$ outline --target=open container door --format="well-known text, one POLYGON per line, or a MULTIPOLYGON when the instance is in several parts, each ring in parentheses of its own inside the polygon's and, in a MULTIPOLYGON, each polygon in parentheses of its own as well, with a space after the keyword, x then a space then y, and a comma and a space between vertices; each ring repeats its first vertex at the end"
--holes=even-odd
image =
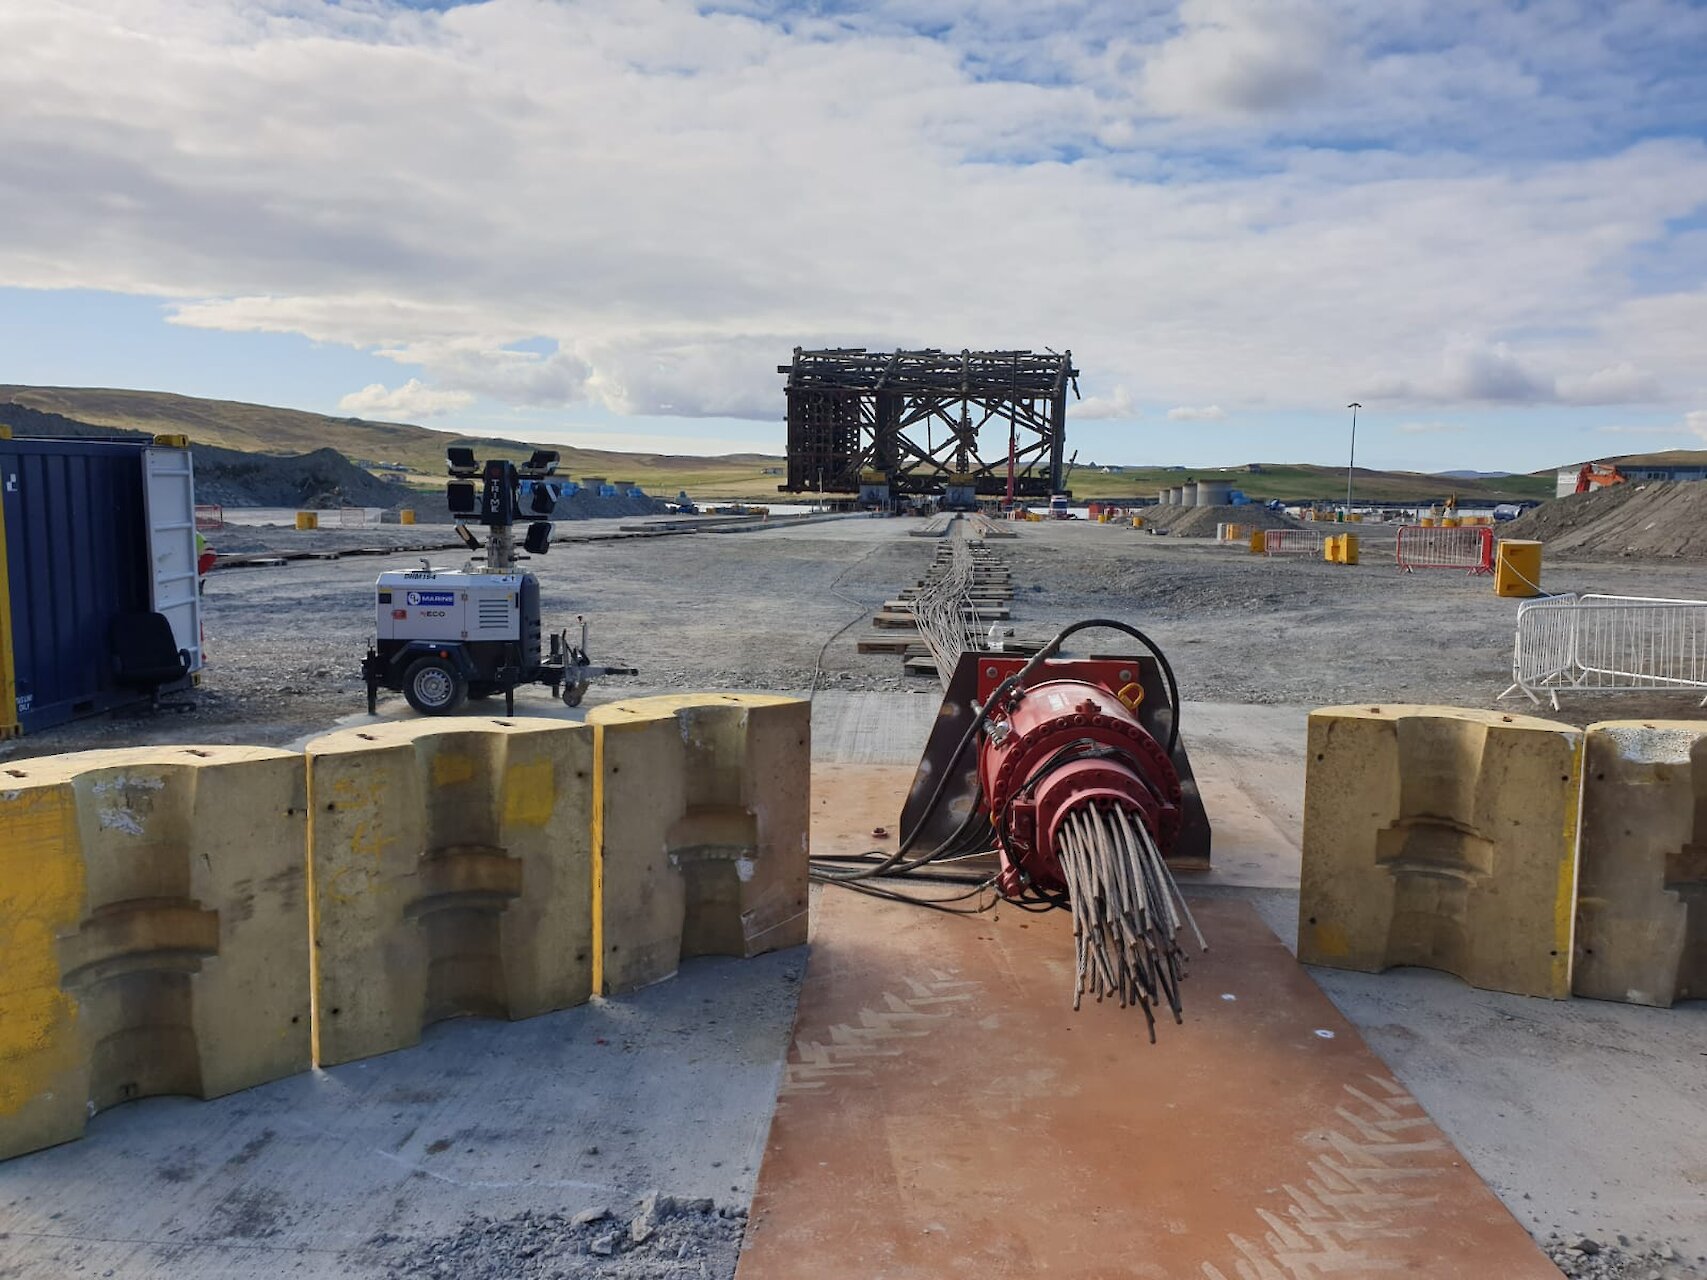
POLYGON ((178 647, 189 652, 191 673, 202 669, 202 627, 198 578, 193 467, 190 449, 157 443, 145 451, 145 511, 151 579, 151 608, 168 619, 178 647))

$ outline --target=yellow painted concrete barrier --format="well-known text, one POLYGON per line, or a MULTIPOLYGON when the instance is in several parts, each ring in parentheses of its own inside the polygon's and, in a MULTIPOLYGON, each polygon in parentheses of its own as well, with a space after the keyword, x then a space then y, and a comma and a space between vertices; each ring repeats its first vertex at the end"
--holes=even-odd
POLYGON ((600 925, 600 990, 608 995, 640 987, 672 975, 682 959, 698 955, 749 956, 804 943, 807 935, 807 844, 810 791, 810 703, 766 694, 690 694, 629 700, 593 708, 586 719, 599 730, 602 829, 597 894, 600 925))
POLYGON ((1322 544, 1323 559, 1329 563, 1339 563, 1339 535, 1329 535, 1323 539, 1322 544))
POLYGON ((1529 540, 1503 539, 1498 541, 1495 568, 1495 594, 1504 597, 1533 597, 1541 594, 1542 542, 1529 540))
POLYGON ((313 886, 317 1061, 330 1065, 415 1044, 425 1024, 460 1014, 520 1019, 585 1002, 593 990, 592 858, 594 733, 573 722, 466 717, 402 722, 336 732, 306 746, 311 821, 309 837, 313 886))
POLYGON ((1569 995, 1581 732, 1569 726, 1527 716, 1447 707, 1404 706, 1323 708, 1309 717, 1298 955, 1304 962, 1377 973, 1396 964, 1444 969, 1476 987, 1558 998, 1569 995))
POLYGON ((1266 544, 1264 535, 1265 531, 1257 528, 1250 533, 1249 548, 1251 554, 1258 555, 1266 555, 1266 544))
POLYGON ((1343 565, 1354 566, 1359 563, 1359 535, 1348 533, 1339 536, 1337 562, 1343 565))
POLYGON ((1677 1000, 1707 997, 1707 721, 1622 721, 1591 724, 1586 732, 1584 792, 1573 991, 1580 996, 1667 1007, 1677 1000))
POLYGON ((77 1138, 94 1111, 140 1097, 168 1094, 215 1097, 308 1069, 311 1060, 302 757, 265 748, 214 746, 99 751, 16 761, 0 772, 0 1159, 77 1138))
POLYGON ((295 528, 300 531, 314 530, 319 527, 318 512, 312 511, 297 511, 295 517, 295 528))
POLYGON ((416 512, 411 509, 401 509, 399 512, 399 523, 402 525, 414 525, 417 521, 416 512))

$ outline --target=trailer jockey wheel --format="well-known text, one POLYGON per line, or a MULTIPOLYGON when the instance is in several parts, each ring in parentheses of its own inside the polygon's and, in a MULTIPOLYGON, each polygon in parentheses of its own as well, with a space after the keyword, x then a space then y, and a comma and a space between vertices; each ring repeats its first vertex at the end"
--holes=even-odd
POLYGON ((405 673, 403 683, 405 696, 410 705, 418 712, 429 715, 444 715, 453 713, 462 707, 468 696, 467 685, 461 674, 450 661, 434 656, 425 656, 416 660, 405 673))
POLYGON ((562 699, 565 705, 572 708, 580 705, 588 686, 586 682, 580 683, 566 683, 563 688, 562 699))

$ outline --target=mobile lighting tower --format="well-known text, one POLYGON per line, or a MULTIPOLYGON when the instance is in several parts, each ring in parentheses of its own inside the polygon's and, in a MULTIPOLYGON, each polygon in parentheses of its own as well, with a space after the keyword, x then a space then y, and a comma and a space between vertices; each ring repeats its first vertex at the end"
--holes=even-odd
POLYGON ((592 666, 587 654, 587 623, 580 617, 578 643, 570 644, 567 632, 543 632, 539 580, 516 567, 517 559, 547 554, 556 499, 550 480, 560 462, 558 452, 538 449, 522 466, 498 458, 479 463, 468 446, 448 447, 447 502, 459 537, 472 552, 483 547, 466 522, 474 519, 487 528, 483 569, 470 560, 461 570, 435 569, 424 559, 419 570, 381 573, 376 581, 376 637, 362 665, 370 715, 375 712, 380 688, 401 692, 416 711, 430 715, 453 715, 469 700, 504 693, 507 714, 513 714, 516 686, 543 682, 569 706, 579 705, 592 677, 636 673, 631 666, 592 666), (521 547, 528 556, 517 556, 514 525, 528 521, 521 547))

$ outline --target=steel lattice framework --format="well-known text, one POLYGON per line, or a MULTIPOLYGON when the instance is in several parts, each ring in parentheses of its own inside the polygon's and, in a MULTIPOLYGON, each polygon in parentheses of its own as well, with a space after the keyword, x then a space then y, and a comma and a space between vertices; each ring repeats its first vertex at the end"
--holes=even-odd
POLYGON ((981 496, 1007 493, 1011 441, 1016 496, 1045 497, 1061 490, 1067 393, 1078 389, 1070 352, 901 350, 879 353, 859 348, 811 350, 794 349, 792 364, 777 367, 786 376, 788 443, 787 492, 855 493, 865 484, 885 483, 894 495, 942 493, 950 487, 972 485, 981 496))

